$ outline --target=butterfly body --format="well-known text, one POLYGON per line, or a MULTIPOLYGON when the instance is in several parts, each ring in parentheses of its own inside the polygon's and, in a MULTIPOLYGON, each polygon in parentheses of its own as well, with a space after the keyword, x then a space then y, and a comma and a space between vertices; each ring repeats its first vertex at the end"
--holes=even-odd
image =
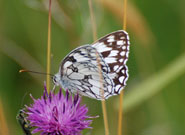
POLYGON ((55 75, 54 79, 55 85, 61 85, 66 91, 66 89, 74 93, 78 93, 82 95, 87 96, 99 100, 106 99, 111 96, 119 94, 121 89, 125 87, 128 76, 128 70, 126 64, 128 58, 129 46, 129 41, 128 34, 124 31, 120 30, 109 34, 100 39, 91 45, 87 45, 81 46, 75 49, 66 56, 61 63, 59 70, 59 72, 55 75), (102 96, 100 88, 103 90, 104 95, 102 96))

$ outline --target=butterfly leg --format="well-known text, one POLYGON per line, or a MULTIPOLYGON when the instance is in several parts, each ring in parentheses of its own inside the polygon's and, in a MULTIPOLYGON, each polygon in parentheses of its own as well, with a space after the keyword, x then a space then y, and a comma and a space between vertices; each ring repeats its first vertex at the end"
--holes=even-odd
POLYGON ((56 86, 57 85, 54 85, 52 90, 51 91, 53 94, 55 92, 56 86))

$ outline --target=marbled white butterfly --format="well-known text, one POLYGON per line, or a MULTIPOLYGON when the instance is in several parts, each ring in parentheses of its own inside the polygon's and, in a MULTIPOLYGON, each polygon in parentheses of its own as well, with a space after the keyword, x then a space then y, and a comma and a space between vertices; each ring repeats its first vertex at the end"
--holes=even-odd
POLYGON ((85 96, 99 100, 106 99, 114 95, 118 95, 122 89, 126 86, 126 82, 128 78, 128 69, 126 63, 128 59, 129 49, 130 44, 129 39, 128 33, 122 30, 118 30, 120 31, 113 32, 101 38, 94 43, 89 45, 89 44, 79 47, 71 51, 62 61, 60 66, 59 71, 53 78, 55 85, 61 85, 64 89, 69 91, 73 93, 78 93, 85 96), (102 98, 100 90, 102 85, 103 87, 104 94, 102 98), (101 74, 99 74, 99 64, 101 68, 101 74), (99 57, 99 63, 96 61, 99 57), (101 75, 103 79, 99 76, 101 75))

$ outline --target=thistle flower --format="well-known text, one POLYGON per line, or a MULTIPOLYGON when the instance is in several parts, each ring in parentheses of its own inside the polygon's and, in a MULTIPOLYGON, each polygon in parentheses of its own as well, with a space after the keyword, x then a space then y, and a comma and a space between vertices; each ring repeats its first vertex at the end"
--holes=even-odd
POLYGON ((30 125, 36 128, 31 132, 34 133, 40 132, 41 135, 80 135, 82 130, 88 128, 92 128, 88 126, 91 124, 92 120, 87 120, 87 118, 94 118, 87 115, 88 109, 85 105, 80 105, 81 98, 78 95, 78 94, 74 96, 74 98, 70 95, 68 91, 67 91, 65 97, 62 93, 62 92, 61 88, 58 94, 54 94, 53 92, 47 93, 46 86, 45 89, 43 96, 39 99, 35 99, 31 96, 34 102, 29 108, 27 105, 27 111, 28 109, 27 115, 28 115, 27 119, 30 121, 30 125))

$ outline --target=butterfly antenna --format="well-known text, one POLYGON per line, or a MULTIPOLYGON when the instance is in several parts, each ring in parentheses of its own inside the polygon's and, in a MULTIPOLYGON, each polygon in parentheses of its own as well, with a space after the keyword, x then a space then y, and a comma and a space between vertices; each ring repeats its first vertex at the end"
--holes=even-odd
POLYGON ((55 75, 51 74, 40 72, 33 71, 29 70, 22 69, 18 71, 20 72, 18 73, 26 72, 35 73, 36 74, 49 75, 52 77, 55 75))
POLYGON ((21 105, 22 108, 23 104, 25 98, 27 94, 27 91, 22 98, 21 105))

